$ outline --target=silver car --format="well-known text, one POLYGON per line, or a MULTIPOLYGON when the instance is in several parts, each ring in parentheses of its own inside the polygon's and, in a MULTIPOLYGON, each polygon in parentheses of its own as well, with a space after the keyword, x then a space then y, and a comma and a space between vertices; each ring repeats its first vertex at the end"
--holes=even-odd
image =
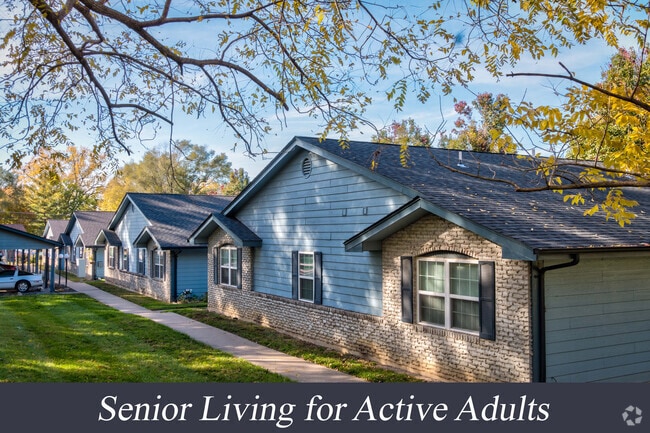
POLYGON ((43 287, 43 280, 41 275, 35 274, 17 269, 2 269, 0 272, 0 289, 15 289, 22 293, 23 293, 34 287, 43 287))

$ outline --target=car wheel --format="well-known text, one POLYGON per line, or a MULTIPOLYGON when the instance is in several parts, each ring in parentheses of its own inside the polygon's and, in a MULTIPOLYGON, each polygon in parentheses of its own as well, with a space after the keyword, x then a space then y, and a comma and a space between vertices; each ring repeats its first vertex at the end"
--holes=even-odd
POLYGON ((29 282, 25 280, 22 280, 17 282, 15 287, 19 292, 23 293, 28 291, 30 287, 30 283, 29 282))

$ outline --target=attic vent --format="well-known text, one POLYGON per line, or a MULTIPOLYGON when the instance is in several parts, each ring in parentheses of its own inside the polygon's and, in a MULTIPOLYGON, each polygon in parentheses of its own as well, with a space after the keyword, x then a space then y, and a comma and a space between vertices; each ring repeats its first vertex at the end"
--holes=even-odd
POLYGON ((311 159, 308 157, 302 161, 302 171, 303 175, 305 178, 309 178, 311 174, 312 170, 312 163, 311 159))

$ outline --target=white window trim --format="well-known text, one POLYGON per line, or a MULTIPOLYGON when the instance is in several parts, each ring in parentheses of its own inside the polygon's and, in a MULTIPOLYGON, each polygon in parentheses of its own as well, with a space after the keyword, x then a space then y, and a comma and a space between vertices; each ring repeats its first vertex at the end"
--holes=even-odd
POLYGON ((299 251, 298 254, 298 299, 302 301, 307 302, 314 303, 315 293, 315 257, 314 252, 299 251), (306 277, 302 276, 300 272, 301 260, 301 256, 306 256, 308 255, 312 257, 312 267, 311 276, 306 277), (312 283, 312 299, 301 297, 302 291, 302 280, 310 280, 312 283))
POLYGON ((137 273, 142 275, 146 275, 147 261, 147 249, 145 248, 137 248, 137 273))
POLYGON ((471 296, 457 295, 450 293, 450 274, 449 263, 465 263, 479 265, 479 261, 471 259, 462 259, 444 258, 432 256, 430 257, 421 257, 417 259, 417 272, 415 276, 417 292, 416 301, 416 311, 418 324, 460 332, 476 335, 480 335, 480 330, 471 330, 462 328, 452 327, 452 314, 451 303, 452 299, 464 300, 475 302, 480 305, 479 295, 475 297, 471 296), (434 293, 420 290, 420 266, 421 262, 432 262, 443 263, 445 276, 444 283, 444 293, 434 293), (420 306, 420 295, 427 296, 440 297, 444 298, 445 306, 445 325, 422 321, 420 318, 421 313, 420 306))
POLYGON ((165 254, 164 250, 156 249, 152 251, 153 257, 153 264, 151 272, 152 272, 152 278, 159 280, 164 280, 165 274, 164 276, 165 270, 165 254))
POLYGON ((235 257, 235 263, 231 263, 231 251, 235 251, 236 256, 238 253, 237 248, 231 245, 226 245, 219 247, 218 252, 219 260, 219 264, 218 268, 219 272, 219 284, 230 287, 237 287, 237 278, 235 278, 235 281, 230 281, 232 276, 232 270, 238 271, 237 264, 238 259, 239 258, 235 257), (228 282, 223 282, 223 269, 228 269, 228 282), (225 251, 226 253, 227 251, 228 263, 225 265, 222 263, 225 251))

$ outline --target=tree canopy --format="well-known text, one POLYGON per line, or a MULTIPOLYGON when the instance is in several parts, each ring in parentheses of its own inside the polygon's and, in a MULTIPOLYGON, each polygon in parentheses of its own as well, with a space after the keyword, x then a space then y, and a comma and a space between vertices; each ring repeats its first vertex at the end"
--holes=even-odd
POLYGON ((100 205, 101 209, 111 211, 116 210, 127 192, 187 194, 221 194, 225 187, 226 180, 233 180, 231 165, 224 153, 217 154, 214 150, 209 150, 206 146, 193 144, 187 140, 179 140, 170 148, 159 146, 146 152, 141 161, 124 164, 106 186, 100 205))
MULTIPOLYGON (((504 0, 432 1, 424 6, 362 1, 278 0, 229 0, 173 2, 169 0, 108 2, 96 0, 3 0, 2 35, 0 138, 14 165, 19 165, 24 155, 69 142, 80 127, 95 134, 95 147, 109 154, 131 148, 135 140, 151 140, 164 131, 172 143, 174 125, 185 116, 221 122, 229 126, 249 154, 263 152, 265 135, 274 127, 287 125, 289 111, 320 118, 323 136, 335 134, 344 142, 352 131, 370 123, 366 110, 380 94, 400 110, 413 100, 431 104, 437 96, 469 84, 481 70, 502 81, 532 74, 572 85, 563 95, 567 105, 553 108, 536 101, 518 101, 507 106, 504 132, 491 136, 498 151, 520 151, 537 163, 544 182, 539 188, 558 190, 610 189, 602 210, 623 223, 631 218, 625 209, 633 204, 614 199, 622 194, 622 186, 650 186, 647 146, 632 143, 645 142, 644 120, 650 112, 644 80, 630 86, 587 82, 571 72, 572 65, 558 66, 558 73, 521 70, 523 60, 551 58, 595 40, 614 51, 629 43, 640 57, 630 67, 631 76, 640 77, 640 65, 645 65, 650 8, 646 1, 620 0, 508 1, 504 0), (597 113, 608 113, 609 126, 601 128, 600 141, 610 150, 589 162, 580 176, 565 175, 558 163, 571 142, 594 147, 599 139, 584 128, 597 113), (614 123, 625 130, 632 123, 624 149, 616 152, 614 123), (511 132, 520 127, 528 132, 521 138, 511 132)), ((522 185, 512 185, 518 191, 529 190, 522 185)))

